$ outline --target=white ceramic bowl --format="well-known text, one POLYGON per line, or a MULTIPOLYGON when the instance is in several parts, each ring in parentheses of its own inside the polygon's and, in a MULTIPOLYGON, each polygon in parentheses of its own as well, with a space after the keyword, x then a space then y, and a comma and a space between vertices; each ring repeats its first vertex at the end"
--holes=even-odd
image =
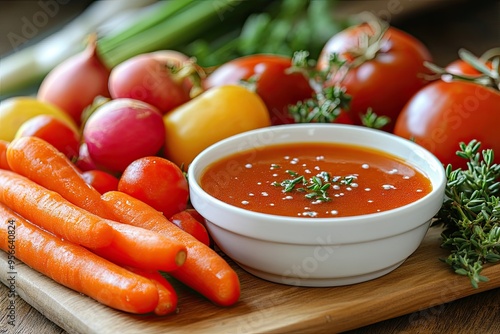
POLYGON ((206 218, 209 232, 220 249, 245 270, 260 278, 289 285, 325 287, 352 284, 374 279, 390 272, 398 267, 418 248, 429 227, 431 218, 437 213, 442 204, 446 182, 444 169, 438 159, 426 150, 410 141, 387 133, 358 126, 327 124, 293 124, 260 129, 240 134, 216 143, 199 154, 190 165, 188 173, 192 206, 206 218), (433 189, 428 195, 408 205, 384 212, 341 218, 297 218, 258 213, 232 206, 209 195, 199 186, 200 177, 207 166, 227 155, 271 144, 298 142, 314 142, 318 141, 359 145, 384 151, 403 159, 421 171, 430 179, 433 189))

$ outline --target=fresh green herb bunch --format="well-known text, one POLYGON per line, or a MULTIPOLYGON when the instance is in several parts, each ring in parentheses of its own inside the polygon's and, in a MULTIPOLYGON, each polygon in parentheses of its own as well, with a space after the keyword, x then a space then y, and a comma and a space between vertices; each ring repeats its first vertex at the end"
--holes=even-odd
POLYGON ((348 26, 350 22, 333 17, 334 9, 338 2, 333 0, 324 1, 310 0, 286 0, 274 1, 270 0, 248 1, 237 0, 233 1, 223 0, 221 6, 221 10, 225 10, 221 16, 222 21, 219 25, 203 31, 205 37, 197 39, 180 50, 197 58, 199 65, 206 67, 217 66, 233 59, 244 56, 262 53, 283 55, 291 57, 296 50, 309 50, 313 57, 318 57, 324 45, 330 37, 348 26), (248 7, 255 10, 242 21, 240 15, 233 13, 241 7, 248 7), (227 5, 228 1, 233 8, 227 5), (239 22, 243 22, 242 26, 239 22))
POLYGON ((469 161, 467 170, 457 169, 453 170, 452 166, 448 165, 446 169, 447 183, 444 204, 436 216, 432 226, 445 226, 442 235, 442 246, 451 250, 450 256, 442 260, 451 266, 455 273, 469 277, 473 287, 477 288, 479 283, 488 281, 487 277, 480 275, 484 264, 500 261, 500 165, 494 163, 494 151, 489 149, 479 151, 482 144, 475 139, 468 144, 461 143, 457 155, 469 161))

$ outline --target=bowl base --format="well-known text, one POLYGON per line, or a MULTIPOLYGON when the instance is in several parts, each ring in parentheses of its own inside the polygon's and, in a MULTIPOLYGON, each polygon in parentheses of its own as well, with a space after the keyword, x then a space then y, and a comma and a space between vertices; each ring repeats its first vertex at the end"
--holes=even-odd
POLYGON ((333 278, 320 278, 286 277, 261 271, 257 269, 249 267, 237 262, 235 263, 247 272, 259 278, 272 282, 287 285, 303 287, 330 287, 350 285, 364 282, 378 278, 391 272, 400 266, 406 259, 389 267, 366 274, 354 276, 333 278))

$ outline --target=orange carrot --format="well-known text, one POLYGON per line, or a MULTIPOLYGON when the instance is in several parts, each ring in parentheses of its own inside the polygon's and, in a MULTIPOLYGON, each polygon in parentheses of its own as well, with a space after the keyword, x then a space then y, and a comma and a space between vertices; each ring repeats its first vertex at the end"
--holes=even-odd
MULTIPOLYGON (((186 247, 180 243, 175 243, 161 236, 146 230, 132 229, 127 225, 121 226, 109 220, 113 217, 102 200, 98 191, 87 183, 74 165, 67 157, 45 141, 36 137, 19 137, 10 143, 7 152, 7 158, 12 170, 25 176, 43 187, 55 192, 74 205, 97 216, 108 219, 106 221, 114 230, 112 244, 92 245, 87 246, 95 251, 100 255, 114 262, 124 265, 136 266, 148 269, 173 270, 182 265, 186 256, 186 247)), ((93 237, 86 232, 86 236, 93 237)))
POLYGON ((176 270, 167 273, 200 293, 216 304, 223 306, 229 306, 235 304, 240 296, 240 284, 238 276, 228 263, 212 249, 173 224, 161 213, 145 203, 131 196, 119 191, 111 191, 102 195, 103 200, 108 204, 109 208, 120 222, 143 227, 151 230, 183 243, 187 247, 188 255, 183 266, 176 270))
POLYGON ((39 138, 27 136, 14 139, 9 145, 7 151, 7 160, 11 170, 26 177, 48 189, 58 193, 72 203, 95 214, 108 219, 109 215, 105 212, 105 207, 100 198, 100 193, 86 182, 74 164, 62 153, 49 143, 39 138))
POLYGON ((109 245, 114 237, 113 228, 107 224, 104 219, 88 212, 70 203, 57 193, 46 189, 25 177, 11 171, 4 170, 0 170, 0 201, 33 223, 54 234, 67 240, 90 248, 103 247, 109 245))
POLYGON ((180 228, 193 236, 198 240, 210 247, 210 238, 208 233, 205 227, 188 212, 184 210, 177 213, 170 217, 169 221, 173 223, 180 228))
POLYGON ((49 277, 60 284, 92 298, 103 304, 118 310, 136 314, 152 313, 158 305, 159 295, 158 289, 152 281, 140 276, 101 258, 83 247, 56 237, 30 223, 0 202, 0 248, 9 254, 9 259, 17 258, 35 270, 49 277))
POLYGON ((9 142, 4 140, 0 140, 0 169, 10 170, 10 166, 8 164, 6 154, 7 148, 9 144, 9 142))
POLYGON ((178 297, 176 292, 174 288, 168 280, 157 271, 153 271, 143 270, 135 268, 126 268, 133 272, 149 279, 156 285, 159 293, 159 300, 154 312, 157 316, 162 316, 173 313, 177 311, 178 297))
POLYGON ((186 247, 181 242, 175 241, 165 236, 147 229, 129 225, 107 219, 106 222, 114 229, 114 237, 110 244, 104 247, 91 249, 93 252, 119 265, 135 267, 142 269, 169 271, 177 269, 185 263, 186 257, 186 247))

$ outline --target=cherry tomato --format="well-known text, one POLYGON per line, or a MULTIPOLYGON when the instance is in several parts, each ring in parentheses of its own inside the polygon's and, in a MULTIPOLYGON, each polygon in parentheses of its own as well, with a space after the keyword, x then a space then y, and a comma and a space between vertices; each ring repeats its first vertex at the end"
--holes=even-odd
POLYGON ((23 123, 15 134, 15 138, 29 136, 34 136, 42 139, 46 141, 68 157, 71 160, 77 158, 79 153, 80 139, 79 133, 62 120, 51 115, 39 115, 29 119, 23 123))
POLYGON ((184 78, 177 79, 168 65, 168 61, 162 58, 157 54, 141 54, 125 61, 117 65, 111 72, 109 82, 109 90, 113 99, 122 98, 129 98, 145 102, 157 108, 163 114, 184 103, 190 99, 189 92, 184 86, 183 81, 184 78))
POLYGON ((331 54, 338 54, 347 64, 339 71, 332 72, 332 79, 328 81, 326 85, 339 84, 346 88, 346 93, 352 97, 349 111, 356 124, 361 124, 360 115, 364 115, 370 107, 376 115, 389 117, 392 121, 382 129, 390 132, 399 113, 408 100, 421 88, 427 83, 423 75, 431 72, 424 66, 424 61, 431 61, 431 55, 425 46, 418 40, 412 36, 393 27, 388 27, 386 31, 380 30, 383 35, 379 39, 374 25, 366 23, 350 27, 334 35, 325 45, 318 59, 317 68, 323 71, 329 68, 331 54), (369 42, 365 45, 360 45, 367 37, 369 42))
MULTIPOLYGON (((413 140, 430 151, 445 165, 452 164, 453 168, 461 167, 466 168, 466 160, 456 156, 456 152, 459 148, 459 142, 469 143, 472 139, 480 140, 482 149, 491 148, 496 152, 500 152, 500 132, 498 128, 500 113, 500 92, 492 88, 464 81, 455 81, 447 82, 438 80, 421 89, 408 103, 402 111, 397 120, 394 131, 396 135, 413 140)), ((496 163, 500 163, 500 154, 496 154, 495 159, 496 163)))
POLYGON ((71 117, 64 111, 58 107, 47 102, 42 102, 34 97, 24 96, 16 96, 0 101, 0 139, 8 141, 12 141, 20 126, 26 121, 38 115, 45 114, 53 116, 65 122, 76 131, 78 131, 78 127, 71 117))
POLYGON ((205 219, 196 209, 192 208, 188 208, 184 211, 186 212, 193 216, 193 218, 200 222, 202 224, 206 227, 206 223, 205 219))
POLYGON ((0 169, 9 170, 10 170, 10 166, 8 164, 7 160, 6 153, 9 143, 8 141, 2 140, 0 138, 0 169))
POLYGON ((208 246, 212 245, 211 244, 209 235, 204 225, 197 220, 191 213, 185 211, 181 211, 173 215, 173 216, 168 219, 177 226, 194 237, 199 241, 203 243, 208 246))
POLYGON ((94 187, 98 191, 102 194, 108 191, 113 191, 118 189, 118 185, 119 179, 116 177, 106 172, 99 170, 89 170, 82 172, 81 176, 85 179, 86 183, 94 187))
POLYGON ((214 242, 209 233, 208 232, 206 221, 204 217, 195 209, 191 207, 192 208, 187 208, 187 209, 183 211, 188 213, 204 227, 208 234, 209 241, 208 245, 213 248, 214 244, 214 242))
POLYGON ((188 184, 184 174, 180 168, 175 164, 168 160, 157 156, 151 156, 138 159, 131 163, 124 171, 119 180, 118 186, 118 190, 128 194, 148 204, 157 210, 163 213, 166 217, 170 217, 176 213, 186 209, 189 195, 188 190, 188 184))
POLYGON ((292 66, 292 62, 291 58, 284 56, 265 54, 259 54, 242 57, 232 60, 220 66, 209 75, 205 82, 207 88, 230 84, 237 84, 244 80, 255 80, 255 92, 261 97, 269 111, 272 125, 292 123, 295 122, 288 112, 288 105, 293 104, 311 97, 313 92, 308 80, 302 73, 289 73, 287 70, 292 66))
MULTIPOLYGON (((479 76, 482 73, 472 66, 472 65, 461 59, 457 59, 446 66, 445 70, 449 73, 457 75, 479 76)), ((493 65, 489 62, 485 65, 491 69, 493 65)))

